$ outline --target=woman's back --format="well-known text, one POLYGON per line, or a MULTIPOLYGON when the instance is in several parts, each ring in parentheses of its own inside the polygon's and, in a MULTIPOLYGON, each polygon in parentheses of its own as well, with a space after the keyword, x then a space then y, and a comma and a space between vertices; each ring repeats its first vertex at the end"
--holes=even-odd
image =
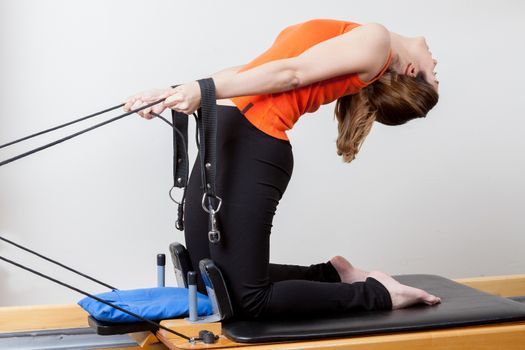
MULTIPOLYGON (((231 98, 232 102, 239 108, 250 122, 265 133, 277 138, 287 140, 286 130, 290 130, 302 114, 314 112, 322 105, 329 103, 343 96, 355 93, 375 80, 363 82, 357 73, 351 73, 318 82, 292 90, 277 93, 247 96, 242 96, 231 98)), ((289 26, 280 32, 271 47, 239 70, 241 72, 271 61, 299 56, 306 50, 319 43, 350 31, 362 25, 357 23, 331 19, 315 19, 289 26)), ((388 67, 388 61, 381 73, 388 67)))

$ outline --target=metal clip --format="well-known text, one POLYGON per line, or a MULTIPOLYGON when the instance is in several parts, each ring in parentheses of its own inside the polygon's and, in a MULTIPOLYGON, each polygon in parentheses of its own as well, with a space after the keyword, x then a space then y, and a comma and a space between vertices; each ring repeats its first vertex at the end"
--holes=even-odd
MULTIPOLYGON (((201 203, 202 207, 205 212, 210 213, 210 211, 206 206, 206 199, 208 196, 208 206, 209 204, 210 208, 213 208, 212 205, 210 198, 211 198, 207 193, 204 193, 202 199, 201 203)), ((215 198, 218 202, 216 210, 215 208, 215 213, 219 212, 220 209, 222 204, 222 199, 218 196, 214 196, 213 198, 215 198)))
POLYGON ((211 228, 208 234, 209 240, 210 242, 215 244, 219 242, 220 240, 220 232, 217 225, 216 216, 216 212, 212 207, 209 211, 209 216, 210 224, 211 228))
POLYGON ((179 205, 183 202, 181 201, 182 202, 177 201, 174 197, 173 191, 174 191, 176 187, 174 186, 172 186, 169 191, 169 196, 171 200, 175 203, 179 205))

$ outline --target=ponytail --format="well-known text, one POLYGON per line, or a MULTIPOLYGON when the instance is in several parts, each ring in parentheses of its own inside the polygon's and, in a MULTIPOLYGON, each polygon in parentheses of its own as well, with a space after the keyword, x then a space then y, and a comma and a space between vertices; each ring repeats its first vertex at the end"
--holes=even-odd
POLYGON ((343 158, 343 161, 348 163, 354 160, 364 140, 370 131, 376 118, 376 112, 371 105, 367 91, 370 87, 365 87, 356 94, 345 96, 337 100, 335 111, 335 116, 338 122, 338 136, 336 142, 337 150, 337 154, 343 158))
POLYGON ((438 102, 438 92, 424 78, 422 73, 414 78, 405 75, 401 75, 391 71, 387 71, 375 82, 361 89, 358 93, 341 97, 337 101, 334 113, 338 123, 338 136, 336 142, 337 154, 342 157, 343 161, 348 163, 354 160, 361 146, 372 127, 374 121, 387 125, 401 125, 414 118, 425 117, 428 112, 438 102))

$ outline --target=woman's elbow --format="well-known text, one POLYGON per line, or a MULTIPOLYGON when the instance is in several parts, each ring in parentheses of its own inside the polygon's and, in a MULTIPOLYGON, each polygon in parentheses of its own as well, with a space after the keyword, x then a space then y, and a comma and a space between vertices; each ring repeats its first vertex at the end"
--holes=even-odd
POLYGON ((287 60, 283 60, 282 64, 275 79, 278 90, 285 91, 291 90, 300 87, 300 80, 299 76, 298 71, 293 64, 293 60, 289 59, 285 59, 287 60))
POLYGON ((294 89, 300 87, 300 80, 298 74, 295 74, 297 73, 293 71, 289 73, 291 74, 290 75, 288 79, 288 83, 290 87, 290 89, 294 89))

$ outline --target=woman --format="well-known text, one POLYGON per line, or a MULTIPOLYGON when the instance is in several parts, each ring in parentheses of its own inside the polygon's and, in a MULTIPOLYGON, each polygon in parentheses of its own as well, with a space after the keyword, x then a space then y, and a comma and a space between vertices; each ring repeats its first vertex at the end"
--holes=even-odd
MULTIPOLYGON (((441 299, 422 290, 400 284, 391 277, 380 271, 365 272, 354 267, 343 257, 337 255, 327 262, 308 266, 273 264, 269 262, 269 244, 273 215, 291 177, 293 165, 292 148, 286 134, 301 116, 337 99, 335 113, 338 123, 337 152, 346 163, 353 160, 375 121, 390 125, 400 125, 411 119, 424 116, 438 101, 438 82, 433 71, 436 64, 423 37, 409 38, 390 32, 379 24, 361 24, 331 19, 315 19, 287 27, 280 33, 270 48, 248 64, 223 70, 213 75, 218 102, 217 171, 217 194, 224 199, 217 219, 223 235, 219 244, 208 244, 208 215, 201 209, 200 164, 198 158, 193 168, 187 190, 185 220, 185 239, 194 267, 203 258, 210 257, 221 269, 228 285, 235 313, 246 318, 271 317, 284 314, 295 315, 333 314, 358 309, 396 309, 423 302, 431 306, 439 303, 441 299)), ((143 110, 138 114, 150 120, 152 111, 159 114, 167 107, 189 115, 200 107, 200 90, 197 82, 193 81, 174 88, 158 89, 136 95, 128 99, 124 108, 128 111, 160 98, 166 98, 165 103, 143 110)), ((205 292, 201 280, 198 289, 205 292)))

